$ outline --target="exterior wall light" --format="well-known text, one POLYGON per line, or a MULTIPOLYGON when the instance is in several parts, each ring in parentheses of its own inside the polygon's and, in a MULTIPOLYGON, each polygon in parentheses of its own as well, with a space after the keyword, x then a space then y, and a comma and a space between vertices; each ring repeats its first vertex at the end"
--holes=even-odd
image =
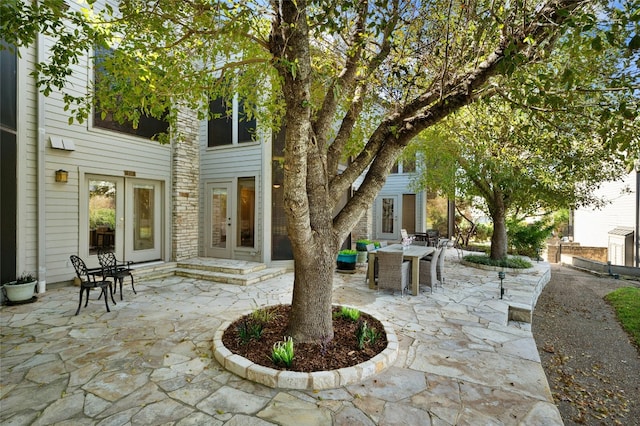
POLYGON ((56 182, 67 183, 68 181, 68 171, 61 169, 55 171, 55 180, 56 182))

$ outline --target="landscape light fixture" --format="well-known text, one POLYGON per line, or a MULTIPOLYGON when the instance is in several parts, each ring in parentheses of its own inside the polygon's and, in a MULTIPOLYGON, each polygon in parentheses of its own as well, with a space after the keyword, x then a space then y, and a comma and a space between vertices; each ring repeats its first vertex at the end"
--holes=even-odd
POLYGON ((503 299, 504 291, 503 285, 503 281, 505 277, 505 272, 503 271, 499 271, 498 274, 498 276, 500 280, 500 299, 503 299))

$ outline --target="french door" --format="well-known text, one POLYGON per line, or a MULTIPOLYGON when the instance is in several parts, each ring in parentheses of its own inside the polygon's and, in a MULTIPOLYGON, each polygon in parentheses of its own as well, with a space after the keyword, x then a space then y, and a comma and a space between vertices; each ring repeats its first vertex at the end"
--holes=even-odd
POLYGON ((399 212, 398 195, 392 195, 390 196, 380 196, 376 208, 376 220, 377 238, 384 240, 399 240, 398 217, 399 212))
POLYGON ((239 256, 244 259, 250 259, 256 255, 256 176, 251 176, 233 178, 231 181, 215 181, 205 182, 205 256, 229 259, 239 256))
POLYGON ((81 249, 89 259, 89 263, 97 265, 96 257, 99 250, 113 251, 118 259, 140 262, 160 259, 163 235, 161 224, 162 183, 157 181, 97 175, 86 175, 87 198, 87 214, 81 226, 81 241, 86 231, 87 246, 81 249))

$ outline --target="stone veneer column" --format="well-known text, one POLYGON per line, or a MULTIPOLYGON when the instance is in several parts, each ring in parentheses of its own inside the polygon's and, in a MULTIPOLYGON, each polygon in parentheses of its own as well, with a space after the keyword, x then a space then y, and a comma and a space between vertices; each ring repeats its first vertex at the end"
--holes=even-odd
POLYGON ((172 219, 171 223, 172 233, 172 246, 171 261, 177 261, 198 256, 199 242, 199 177, 200 173, 199 164, 199 122, 195 112, 183 110, 178 113, 178 127, 181 137, 179 141, 172 142, 172 219))
POLYGON ((355 247, 356 240, 363 239, 372 239, 373 229, 373 220, 372 207, 371 207, 365 211, 360 220, 353 229, 352 234, 352 242, 355 247))

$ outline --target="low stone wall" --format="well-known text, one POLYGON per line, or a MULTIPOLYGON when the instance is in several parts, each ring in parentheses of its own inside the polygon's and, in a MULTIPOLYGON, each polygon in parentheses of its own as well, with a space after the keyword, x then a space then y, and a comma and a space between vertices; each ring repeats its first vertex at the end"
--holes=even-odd
POLYGON ((551 263, 571 263, 570 259, 575 256, 601 262, 607 262, 608 256, 608 251, 607 247, 598 247, 582 246, 578 243, 557 243, 548 245, 547 250, 547 260, 551 263))

